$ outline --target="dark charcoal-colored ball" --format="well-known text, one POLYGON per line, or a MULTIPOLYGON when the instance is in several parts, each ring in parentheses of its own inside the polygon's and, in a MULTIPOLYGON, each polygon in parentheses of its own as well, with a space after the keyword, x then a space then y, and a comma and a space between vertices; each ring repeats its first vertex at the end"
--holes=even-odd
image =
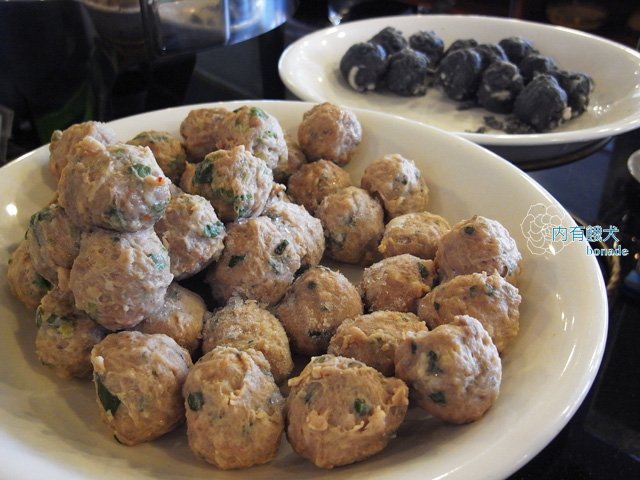
POLYGON ((495 61, 500 60, 507 61, 508 59, 504 51, 499 45, 490 43, 483 43, 476 46, 473 48, 480 54, 482 58, 483 68, 485 68, 495 61))
POLYGON ((557 70, 557 66, 553 58, 539 54, 530 54, 525 57, 518 65, 522 76, 526 84, 530 82, 537 74, 544 73, 548 73, 557 70))
POLYGON ((349 85, 355 90, 361 92, 375 90, 381 81, 386 69, 387 63, 387 57, 383 48, 379 45, 369 42, 361 42, 353 45, 347 50, 341 59, 339 68, 342 75, 349 85))
POLYGON ((528 55, 534 53, 538 53, 534 48, 532 42, 520 36, 513 36, 502 39, 499 43, 506 55, 509 61, 517 65, 528 55))
POLYGON ((429 58, 431 66, 437 65, 444 53, 444 42, 442 38, 437 35, 434 31, 421 30, 413 34, 409 38, 409 46, 414 49, 425 54, 429 58))
POLYGON ((467 39, 457 39, 449 45, 449 47, 445 50, 444 54, 445 56, 452 52, 456 50, 469 48, 477 46, 479 44, 475 39, 469 38, 467 39))
POLYGON ((481 79, 482 69, 482 59, 480 54, 472 48, 465 48, 456 50, 444 56, 437 69, 435 76, 437 84, 441 86, 449 98, 456 100, 466 100, 474 97, 481 79))
POLYGON ((542 132, 554 129, 563 122, 569 119, 570 115, 567 95, 554 77, 548 74, 538 74, 530 83, 526 85, 516 99, 514 106, 514 113, 517 119, 532 126, 538 132, 542 132))
POLYGON ((404 96, 418 96, 426 94, 429 59, 425 54, 409 48, 405 48, 389 56, 388 62, 388 66, 385 78, 387 87, 392 92, 404 96))
POLYGON ((374 35, 369 41, 382 46, 387 54, 390 55, 404 48, 408 47, 408 41, 400 31, 394 27, 388 26, 383 29, 374 35))
POLYGON ((510 62, 502 60, 497 60, 487 67, 483 73, 481 82, 477 92, 477 97, 479 105, 493 112, 500 113, 508 113, 512 112, 515 99, 524 87, 524 83, 517 67, 510 62))
POLYGON ((571 108, 571 112, 572 118, 576 117, 583 113, 588 107, 590 100, 590 95, 593 90, 593 81, 591 77, 584 73, 560 70, 552 73, 563 90, 567 93, 568 99, 568 104, 571 108))

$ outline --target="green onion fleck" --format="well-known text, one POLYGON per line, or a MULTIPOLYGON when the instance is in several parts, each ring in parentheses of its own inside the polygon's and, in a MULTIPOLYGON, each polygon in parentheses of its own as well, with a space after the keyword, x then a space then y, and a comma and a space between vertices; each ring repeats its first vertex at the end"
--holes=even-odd
POLYGON ((153 262, 156 269, 156 270, 161 271, 165 269, 166 267, 166 263, 163 255, 156 253, 150 253, 152 254, 148 254, 148 256, 152 261, 153 262))
POLYGON ((427 279, 429 276, 429 271, 427 267, 422 263, 418 263, 418 267, 420 275, 423 279, 427 279))
POLYGON ((365 400, 359 398, 354 401, 353 407, 357 414, 362 416, 368 414, 371 409, 371 408, 367 403, 365 400))
POLYGON ((51 283, 43 277, 36 273, 33 283, 39 290, 49 291, 52 287, 51 283))
POLYGON ((219 221, 215 222, 217 223, 211 224, 205 224, 203 228, 203 232, 204 236, 211 238, 215 238, 220 235, 223 229, 223 223, 219 221))
POLYGON ((249 113, 251 117, 256 117, 264 119, 265 119, 269 118, 265 111, 257 107, 251 107, 250 109, 250 113, 249 113))
POLYGON ((204 398, 202 392, 193 392, 188 395, 187 399, 187 403, 189 407, 192 411, 197 411, 201 409, 204 402, 204 398))
POLYGON ((286 240, 283 240, 278 244, 274 250, 274 254, 277 255, 282 255, 286 249, 287 246, 289 242, 285 239, 286 240))
POLYGON ((151 167, 147 166, 147 165, 136 163, 131 166, 131 171, 137 176, 142 179, 150 175, 151 173, 151 167))
POLYGON ((115 395, 110 392, 104 385, 99 375, 94 375, 94 379, 96 384, 97 394, 100 402, 104 410, 114 416, 121 402, 119 398, 115 395))
POLYGON ((438 355, 435 351, 431 350, 427 353, 428 358, 428 362, 427 371, 430 375, 438 375, 444 371, 439 367, 438 363, 439 357, 438 359, 438 355))
POLYGON ((429 395, 429 397, 434 403, 441 404, 446 404, 446 399, 444 393, 440 391, 433 393, 429 395))
POLYGON ((245 259, 245 255, 232 255, 229 260, 228 265, 229 269, 234 267, 245 259))
POLYGON ((212 162, 208 159, 204 159, 202 162, 198 163, 195 170, 193 179, 193 183, 202 184, 210 183, 213 178, 213 166, 212 162))

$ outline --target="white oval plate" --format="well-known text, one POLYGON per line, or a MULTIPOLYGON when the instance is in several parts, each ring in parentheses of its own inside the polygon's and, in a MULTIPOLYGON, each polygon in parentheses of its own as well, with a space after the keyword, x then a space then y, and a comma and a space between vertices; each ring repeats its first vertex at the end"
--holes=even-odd
MULTIPOLYGON (((607 302, 602 278, 595 258, 587 256, 582 245, 571 243, 556 254, 531 254, 520 228, 532 205, 538 204, 565 212, 549 194, 516 167, 475 144, 417 122, 373 112, 356 110, 365 135, 357 156, 348 167, 356 183, 367 163, 383 154, 396 152, 414 160, 424 173, 432 192, 431 210, 454 222, 478 213, 499 220, 510 230, 525 258, 520 288, 524 299, 521 309, 521 330, 510 354, 504 360, 503 386, 497 402, 481 421, 463 426, 449 426, 432 419, 415 407, 388 448, 369 460, 330 471, 319 470, 293 452, 285 440, 273 463, 243 471, 219 471, 198 459, 188 449, 184 427, 152 443, 131 447, 118 444, 101 423, 92 386, 89 382, 57 380, 34 356, 35 316, 9 294, 5 271, 9 254, 23 237, 30 215, 49 201, 54 187, 47 169, 48 148, 44 146, 0 168, 0 401, 0 478, 61 480, 90 479, 236 479, 365 478, 369 479, 396 478, 404 480, 429 478, 474 479, 505 477, 527 462, 557 434, 576 411, 592 383, 602 357, 607 328, 607 302)), ((128 117, 111 123, 123 142, 144 129, 167 130, 177 135, 180 122, 194 105, 128 117)), ((215 103, 231 109, 244 104, 256 105, 276 116, 286 131, 294 133, 309 104, 300 102, 254 102, 215 103)), ((567 215, 562 222, 568 229, 575 224, 567 215)), ((345 273, 356 279, 356 270, 344 268, 345 273)))
POLYGON ((640 53, 613 41, 571 29, 513 19, 477 16, 435 15, 408 15, 349 22, 336 27, 326 28, 305 36, 292 43, 282 54, 279 63, 279 74, 286 87, 300 99, 315 102, 328 101, 345 106, 370 109, 402 116, 444 129, 492 149, 517 164, 569 154, 599 140, 622 133, 640 126, 640 53), (595 86, 588 111, 551 132, 538 134, 508 134, 497 131, 482 134, 474 133, 483 123, 483 117, 491 113, 483 109, 458 110, 459 103, 451 100, 434 88, 429 89, 426 96, 409 98, 387 93, 371 92, 359 93, 350 88, 339 73, 339 63, 346 50, 356 42, 365 41, 386 26, 393 26, 407 36, 419 30, 434 30, 445 42, 445 47, 458 38, 473 38, 481 42, 496 42, 508 36, 520 35, 531 40, 541 53, 553 57, 561 68, 587 73, 593 77, 595 86))

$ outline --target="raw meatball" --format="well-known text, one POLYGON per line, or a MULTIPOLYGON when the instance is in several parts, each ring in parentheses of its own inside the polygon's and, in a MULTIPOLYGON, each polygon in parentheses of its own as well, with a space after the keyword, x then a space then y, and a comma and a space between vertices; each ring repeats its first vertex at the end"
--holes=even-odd
POLYGON ((93 347, 91 354, 97 398, 103 422, 107 425, 119 442, 130 446, 153 440, 169 432, 184 421, 185 413, 181 393, 182 386, 192 365, 191 359, 188 352, 177 344, 173 339, 163 334, 146 334, 135 331, 125 331, 109 335, 93 347))
POLYGON ((517 67, 510 62, 498 60, 491 63, 487 69, 483 72, 482 79, 477 92, 478 103, 483 107, 493 112, 502 113, 508 113, 512 112, 515 100, 524 87, 524 82, 517 67))
POLYGON ((352 181, 349 173, 345 170, 331 161, 322 159, 304 165, 288 179, 288 192, 293 200, 297 203, 304 206, 312 215, 324 197, 345 187, 352 185, 352 181))
POLYGON ((69 161, 71 151, 77 142, 88 136, 93 138, 97 141, 106 145, 117 142, 117 136, 110 126, 104 123, 93 121, 89 121, 81 123, 74 124, 63 130, 55 130, 52 134, 49 146, 49 170, 56 180, 59 179, 62 171, 69 161))
POLYGON ((214 312, 207 317, 203 333, 202 352, 206 353, 218 346, 227 346, 237 348, 241 350, 252 349, 262 352, 269 363, 271 372, 275 381, 279 384, 288 378, 293 368, 293 363, 287 335, 282 325, 274 315, 253 300, 244 300, 233 297, 226 306, 214 312))
POLYGON ((74 263, 70 275, 70 287, 75 298, 76 307, 83 311, 107 329, 117 330, 134 326, 162 306, 167 289, 173 278, 170 272, 169 257, 166 250, 152 229, 129 233, 117 232, 99 229, 82 234, 79 254, 74 263))
POLYGON ((528 55, 536 52, 533 46, 532 42, 520 36, 513 36, 502 39, 498 43, 505 53, 509 61, 517 65, 528 55))
POLYGON ((25 238, 18 245, 9 258, 7 272, 7 280, 10 291, 23 305, 29 309, 34 310, 38 307, 42 298, 52 287, 51 283, 39 274, 34 268, 33 263, 29 254, 28 242, 25 238))
POLYGON ((242 145, 255 156, 263 160, 270 169, 275 169, 288 163, 288 151, 283 131, 277 119, 261 108, 250 106, 241 106, 224 119, 223 124, 225 135, 219 148, 224 149, 231 149, 237 146, 242 145))
POLYGON ((502 365, 497 350, 488 334, 477 320, 467 315, 459 315, 450 323, 427 332, 420 332, 402 341, 396 349, 395 364, 396 375, 408 383, 415 395, 413 396, 421 407, 435 417, 447 422, 459 424, 475 421, 482 417, 498 397, 502 374, 502 365))
POLYGON ((338 191, 325 197, 316 211, 316 216, 321 220, 326 240, 326 252, 329 257, 335 260, 353 264, 370 264, 376 259, 377 247, 384 231, 384 213, 381 204, 364 189, 352 186, 338 191))
POLYGON ((187 350, 193 356, 200 345, 205 316, 207 312, 206 305, 202 297, 196 293, 174 282, 168 288, 162 306, 138 324, 135 329, 140 332, 149 334, 162 333, 174 339, 179 345, 187 350))
POLYGON ((300 169, 307 161, 306 156, 298 144, 296 139, 291 136, 285 134, 285 141, 287 145, 287 161, 279 163, 277 167, 273 169, 274 181, 285 183, 291 175, 300 169))
POLYGON ((171 272, 176 280, 180 280, 190 277, 203 270, 211 263, 217 261, 223 251, 226 232, 224 224, 219 220, 213 207, 209 201, 202 196, 183 193, 172 196, 167 206, 164 216, 155 224, 154 229, 169 253, 171 272))
POLYGON ((396 347, 409 334, 428 330, 424 322, 419 319, 415 314, 390 311, 377 311, 346 320, 339 326, 328 347, 328 353, 358 360, 376 369, 386 376, 393 376, 395 371, 394 360, 396 347))
POLYGON ((376 89, 383 78, 387 67, 387 55, 383 47, 375 43, 369 42, 359 42, 350 46, 341 59, 339 67, 341 74, 351 88, 359 92, 371 91, 376 89))
POLYGON ((387 216, 390 219, 406 213, 425 211, 428 203, 429 191, 426 182, 420 171, 412 160, 406 158, 399 154, 388 154, 374 161, 365 168, 361 180, 361 186, 371 194, 380 198, 387 216))
POLYGON ((330 103, 326 102, 316 105, 304 113, 303 118, 298 128, 297 134, 300 147, 310 161, 323 159, 332 161, 338 165, 346 165, 351 159, 362 138, 362 128, 356 116, 352 111, 330 103))
POLYGON ((191 110, 182 121, 180 127, 180 132, 184 140, 184 145, 190 161, 197 163, 203 160, 206 155, 221 148, 220 141, 223 136, 223 131, 222 126, 226 118, 232 115, 232 112, 224 108, 200 108, 191 110))
POLYGON ((460 101, 472 98, 475 94, 480 82, 483 69, 483 64, 482 57, 479 52, 472 48, 459 48, 444 56, 439 65, 436 71, 436 83, 441 86, 447 96, 454 100, 460 101))
POLYGON ((571 109, 568 105, 568 98, 566 93, 560 86, 555 78, 547 74, 539 74, 530 82, 523 89, 516 99, 514 106, 514 115, 521 121, 530 125, 538 132, 552 130, 571 118, 571 109))
POLYGON ((35 342, 35 352, 41 363, 52 369, 57 376, 64 379, 77 378, 91 378, 92 368, 90 357, 91 349, 107 335, 107 331, 84 313, 75 309, 73 297, 70 291, 54 287, 50 292, 46 294, 36 312, 36 322, 37 330, 35 342))
POLYGON ((126 143, 139 146, 146 146, 150 148, 158 164, 166 176, 174 183, 178 184, 186 165, 186 151, 180 140, 168 132, 162 131, 151 130, 141 132, 126 143))
POLYGON ((495 220, 476 215, 454 225, 451 230, 443 236, 436 254, 435 263, 442 283, 458 275, 479 272, 498 273, 515 286, 519 274, 522 257, 513 238, 502 224, 495 220))
POLYGON ((440 216, 429 212, 412 212, 395 217, 386 224, 383 236, 378 249, 385 258, 403 254, 411 254, 424 259, 434 259, 439 242, 442 236, 451 229, 447 220, 440 216))
POLYGON ((301 266, 305 267, 318 264, 322 258, 325 248, 325 239, 323 229, 320 220, 314 217, 301 205, 277 199, 273 199, 268 204, 262 215, 269 217, 278 226, 288 231, 293 241, 293 245, 298 251, 301 261, 301 266))
POLYGON ((399 29, 389 26, 384 28, 373 36, 369 41, 376 44, 380 45, 385 51, 389 55, 399 51, 408 46, 408 42, 399 29))
POLYGON ((537 75, 550 73, 556 70, 557 66, 553 58, 536 53, 531 53, 522 59, 522 60, 518 65, 520 72, 524 80, 525 84, 527 84, 533 80, 537 75))
POLYGON ((264 161, 257 157, 240 145, 229 150, 218 150, 207 155, 202 162, 195 164, 188 164, 181 180, 181 186, 184 191, 196 195, 201 195, 211 202, 219 218, 224 222, 231 222, 241 218, 247 218, 260 215, 269 197, 273 182, 273 174, 264 161))
POLYGON ((409 46, 413 49, 423 53, 429 58, 429 69, 430 69, 439 63, 444 54, 444 42, 442 38, 437 35, 434 31, 421 30, 409 36, 409 46))
POLYGON ((117 143, 105 146, 89 136, 75 145, 71 153, 72 160, 63 171, 58 185, 59 203, 65 210, 71 221, 82 229, 89 229, 96 226, 120 231, 135 231, 150 227, 163 215, 170 196, 170 181, 163 173, 149 148, 117 143))
POLYGON ((359 289, 367 311, 388 310, 416 313, 419 300, 430 291, 436 282, 436 272, 433 260, 425 260, 409 254, 402 255, 386 258, 364 269, 362 279, 359 285, 359 289))
POLYGON ((221 469, 237 469, 267 463, 277 455, 284 429, 284 400, 269 371, 269 364, 262 354, 252 349, 243 351, 230 347, 218 347, 200 358, 190 371, 183 388, 186 412, 188 442, 190 448, 197 456, 221 469))
POLYGON ((408 406, 408 388, 400 379, 385 377, 378 371, 357 360, 333 355, 324 355, 312 359, 299 376, 288 380, 291 390, 287 400, 287 438, 294 451, 311 461, 316 467, 329 468, 361 461, 383 450, 392 438, 405 417, 408 406))
POLYGON ((363 314, 363 306, 361 298, 355 286, 341 273, 323 266, 316 266, 308 269, 296 279, 284 298, 274 309, 274 313, 283 325, 291 343, 292 351, 304 355, 318 355, 326 352, 330 340, 339 325, 345 320, 363 314))
POLYGON ((483 272, 457 276, 446 282, 439 285, 420 300, 417 312, 421 320, 425 321, 429 328, 433 329, 442 324, 450 323, 458 315, 469 315, 477 319, 487 331, 499 352, 503 354, 518 333, 519 327, 519 307, 521 299, 518 289, 496 273, 489 275, 483 272))
POLYGON ((591 91, 593 91, 594 85, 592 78, 588 75, 583 73, 566 71, 565 70, 552 72, 552 74, 556 79, 561 87, 566 92, 568 99, 568 105, 571 109, 571 116, 574 118, 582 114, 587 108, 589 104, 591 91))
POLYGON ((410 48, 406 48, 390 55, 388 59, 388 65, 385 77, 385 82, 389 91, 404 96, 421 96, 426 94, 428 69, 430 64, 429 59, 426 55, 421 52, 410 48))
POLYGON ((220 305, 224 305, 233 296, 256 300, 271 306, 279 301, 293 281, 295 272, 300 268, 300 257, 291 237, 287 232, 282 231, 267 217, 262 216, 237 222, 229 225, 223 253, 220 259, 208 272, 206 280, 210 287, 214 300, 220 305))
POLYGON ((70 220, 63 208, 56 204, 51 204, 31 216, 26 237, 28 241, 29 253, 35 269, 52 284, 56 284, 58 280, 58 268, 70 269, 79 252, 80 238, 81 232, 70 220))

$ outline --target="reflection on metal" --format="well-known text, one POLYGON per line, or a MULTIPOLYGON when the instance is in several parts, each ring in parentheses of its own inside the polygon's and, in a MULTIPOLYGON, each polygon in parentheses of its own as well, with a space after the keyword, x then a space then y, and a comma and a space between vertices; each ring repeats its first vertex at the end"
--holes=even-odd
POLYGON ((85 5, 97 31, 102 37, 119 46, 140 47, 146 46, 149 54, 158 56, 192 52, 214 47, 236 43, 258 36, 279 26, 292 14, 297 3, 293 0, 138 0, 101 0, 79 0, 85 5))

